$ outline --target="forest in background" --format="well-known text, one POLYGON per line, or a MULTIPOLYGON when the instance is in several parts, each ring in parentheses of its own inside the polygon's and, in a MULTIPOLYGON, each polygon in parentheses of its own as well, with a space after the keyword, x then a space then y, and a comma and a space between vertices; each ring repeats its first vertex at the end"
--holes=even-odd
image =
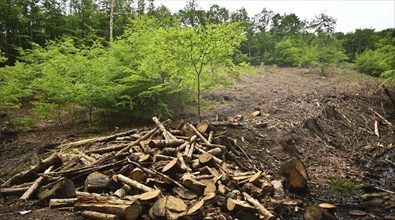
POLYGON ((17 119, 9 113, 29 102, 31 112, 39 118, 57 118, 61 124, 65 121, 92 120, 93 116, 113 117, 117 116, 148 117, 155 115, 168 116, 187 105, 197 102, 197 111, 200 116, 201 91, 221 85, 230 83, 230 79, 238 77, 240 73, 253 66, 272 64, 287 66, 314 67, 321 74, 326 74, 330 66, 353 62, 360 72, 385 78, 386 83, 395 83, 395 28, 378 31, 371 29, 357 29, 351 33, 335 32, 336 19, 319 11, 312 20, 303 20, 294 14, 280 14, 263 8, 260 14, 251 15, 243 8, 232 12, 218 5, 212 5, 208 11, 200 10, 195 0, 188 1, 183 9, 174 14, 164 6, 155 7, 154 1, 108 0, 0 0, 0 7, 0 64, 0 110, 10 120, 16 120, 19 124, 30 123, 31 117, 17 119), (114 39, 110 40, 111 3, 114 3, 113 24, 114 39))

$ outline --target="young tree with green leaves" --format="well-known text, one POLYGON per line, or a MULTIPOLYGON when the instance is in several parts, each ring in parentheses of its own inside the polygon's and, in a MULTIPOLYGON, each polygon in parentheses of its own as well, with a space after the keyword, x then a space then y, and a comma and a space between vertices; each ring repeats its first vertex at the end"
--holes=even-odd
POLYGON ((192 28, 185 30, 186 32, 184 43, 186 51, 186 59, 193 68, 193 71, 197 85, 197 91, 198 115, 201 119, 201 81, 204 75, 212 74, 205 69, 208 67, 212 67, 225 66, 229 67, 233 65, 232 60, 232 56, 241 43, 245 38, 243 26, 236 22, 234 23, 223 23, 218 25, 210 24, 205 27, 199 25, 196 29, 192 28))

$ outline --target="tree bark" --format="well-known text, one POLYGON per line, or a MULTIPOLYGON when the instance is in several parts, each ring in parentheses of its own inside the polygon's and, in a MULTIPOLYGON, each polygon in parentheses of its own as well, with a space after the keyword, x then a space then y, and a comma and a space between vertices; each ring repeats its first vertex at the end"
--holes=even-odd
POLYGON ((118 181, 128 185, 136 189, 138 189, 144 192, 148 192, 153 190, 155 190, 151 188, 140 183, 136 181, 126 177, 121 174, 116 174, 118 175, 114 175, 113 177, 115 181, 118 181))
MULTIPOLYGON (((42 177, 41 175, 33 184, 20 198, 21 200, 25 200, 29 199, 34 192, 39 188, 44 179, 43 175, 42 177)), ((50 172, 54 167, 52 166, 50 167, 46 170, 45 170, 44 174, 50 172)))
POLYGON ((78 200, 78 198, 70 198, 66 199, 50 199, 49 202, 49 208, 54 208, 69 207, 73 207, 74 205, 78 200))
POLYGON ((111 0, 110 18, 110 28, 109 39, 111 43, 113 40, 113 22, 114 12, 115 4, 115 0, 111 0))
POLYGON ((244 192, 243 191, 243 195, 247 200, 247 201, 253 205, 259 212, 261 214, 267 219, 271 220, 272 219, 276 219, 276 217, 270 212, 258 201, 252 197, 248 194, 244 192))

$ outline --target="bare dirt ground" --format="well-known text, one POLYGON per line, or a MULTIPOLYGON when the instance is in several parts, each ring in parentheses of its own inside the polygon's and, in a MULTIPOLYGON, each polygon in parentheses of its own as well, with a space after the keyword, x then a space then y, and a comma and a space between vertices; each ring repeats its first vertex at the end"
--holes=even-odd
MULTIPOLYGON (((238 144, 246 150, 251 159, 242 162, 247 166, 253 166, 279 178, 278 169, 286 161, 293 157, 298 157, 305 163, 310 178, 308 192, 303 194, 290 192, 291 197, 302 202, 296 206, 276 207, 275 211, 281 219, 302 219, 304 209, 307 205, 327 202, 338 205, 337 216, 341 219, 381 219, 387 216, 395 216, 394 206, 363 204, 358 201, 358 196, 367 191, 383 190, 395 192, 395 136, 393 132, 395 121, 395 107, 381 88, 378 79, 354 73, 347 70, 332 70, 328 76, 319 76, 314 69, 268 67, 263 71, 254 75, 245 75, 231 87, 204 94, 209 106, 203 111, 203 119, 211 121, 220 129, 228 131, 228 136, 236 139, 238 144), (335 189, 333 187, 345 182, 359 187, 359 191, 352 193, 335 189), (347 212, 352 209, 366 210, 367 215, 359 218, 350 216, 347 212), (319 125, 318 131, 305 126, 307 118, 313 120, 319 125), (328 106, 333 106, 338 114, 333 118, 328 110, 328 106), (262 116, 252 117, 252 113, 258 110, 262 112, 262 116), (376 120, 378 124, 379 135, 375 134, 374 126, 376 120)), ((37 162, 39 155, 55 148, 59 143, 75 140, 90 136, 81 127, 75 126, 64 129, 59 126, 49 126, 20 133, 12 142, 4 142, 0 146, 0 175, 1 181, 37 162)), ((0 205, 0 219, 81 219, 78 215, 42 208, 38 201, 24 202, 8 197, 2 199, 0 205), (22 216, 19 212, 25 210, 34 210, 30 213, 22 216)), ((101 130, 102 134, 116 131, 114 125, 101 130)), ((391 93, 395 94, 394 88, 390 89, 391 93)))

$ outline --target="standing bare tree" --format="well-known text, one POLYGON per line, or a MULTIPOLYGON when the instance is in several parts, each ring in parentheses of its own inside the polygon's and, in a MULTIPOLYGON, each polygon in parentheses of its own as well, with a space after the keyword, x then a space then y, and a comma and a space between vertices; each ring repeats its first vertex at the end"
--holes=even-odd
POLYGON ((111 4, 110 17, 110 35, 109 37, 111 43, 113 39, 113 20, 114 14, 115 0, 111 0, 111 4))

